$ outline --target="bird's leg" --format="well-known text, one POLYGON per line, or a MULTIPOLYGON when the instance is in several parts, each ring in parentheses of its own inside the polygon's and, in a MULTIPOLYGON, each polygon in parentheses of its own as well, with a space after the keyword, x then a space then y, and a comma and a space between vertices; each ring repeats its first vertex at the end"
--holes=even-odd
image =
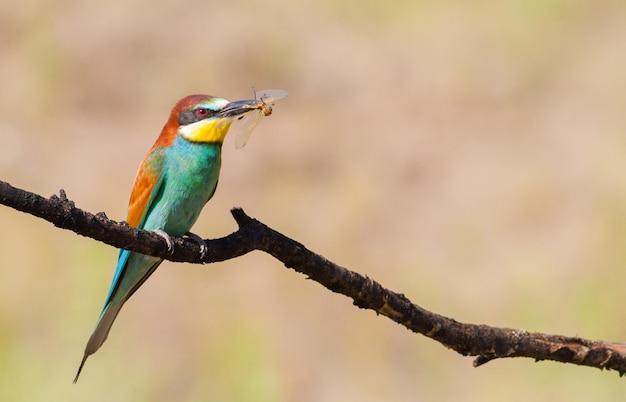
POLYGON ((152 231, 156 234, 161 237, 165 240, 167 244, 168 252, 172 255, 174 251, 174 245, 172 240, 169 234, 164 231, 160 229, 159 229, 152 231))
POLYGON ((191 232, 187 232, 186 231, 185 236, 192 239, 197 242, 200 248, 200 258, 203 259, 208 251, 208 247, 205 241, 199 236, 191 232))

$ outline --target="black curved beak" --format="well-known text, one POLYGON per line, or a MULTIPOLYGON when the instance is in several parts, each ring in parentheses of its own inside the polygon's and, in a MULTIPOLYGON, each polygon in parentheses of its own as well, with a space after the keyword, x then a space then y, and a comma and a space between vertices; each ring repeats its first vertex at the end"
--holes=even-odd
POLYGON ((259 108, 258 103, 260 102, 257 100, 241 100, 229 103, 220 110, 217 114, 218 117, 231 117, 247 113, 248 112, 259 108))

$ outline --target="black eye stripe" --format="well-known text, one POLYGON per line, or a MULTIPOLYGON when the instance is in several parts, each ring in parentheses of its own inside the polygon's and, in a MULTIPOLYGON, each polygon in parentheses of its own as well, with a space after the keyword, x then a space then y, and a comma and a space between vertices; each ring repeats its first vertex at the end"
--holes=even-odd
POLYGON ((179 112, 178 123, 181 126, 188 125, 196 122, 202 120, 206 119, 215 115, 217 113, 207 108, 197 108, 187 111, 183 111, 179 112), (201 116, 197 113, 198 109, 204 109, 207 113, 201 116))

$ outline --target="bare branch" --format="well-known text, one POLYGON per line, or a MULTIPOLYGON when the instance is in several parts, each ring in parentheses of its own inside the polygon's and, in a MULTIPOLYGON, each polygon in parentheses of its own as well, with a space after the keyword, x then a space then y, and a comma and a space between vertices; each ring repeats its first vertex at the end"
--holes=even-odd
POLYGON ((355 305, 360 308, 373 310, 417 333, 424 335, 465 356, 477 356, 473 364, 477 367, 495 359, 507 357, 528 357, 537 360, 550 360, 617 371, 622 377, 626 372, 626 344, 587 340, 581 338, 528 332, 520 330, 461 323, 454 320, 428 311, 414 304, 402 294, 392 292, 373 280, 335 264, 253 218, 247 216, 241 208, 234 208, 231 212, 239 227, 237 231, 225 237, 206 241, 208 248, 205 258, 201 260, 199 245, 192 239, 174 238, 174 251, 171 255, 163 238, 151 232, 134 229, 124 222, 120 223, 108 219, 104 213, 93 214, 80 210, 65 195, 64 191, 47 199, 40 196, 11 186, 7 183, 0 181, 0 203, 47 220, 57 226, 100 241, 115 247, 127 249, 179 262, 208 263, 226 260, 243 255, 253 250, 263 251, 273 256, 286 266, 306 275, 332 291, 352 298, 355 305))

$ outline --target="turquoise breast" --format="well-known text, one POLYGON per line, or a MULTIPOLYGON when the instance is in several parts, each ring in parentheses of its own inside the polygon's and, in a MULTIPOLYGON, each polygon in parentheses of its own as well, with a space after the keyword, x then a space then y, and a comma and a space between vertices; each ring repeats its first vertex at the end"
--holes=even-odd
POLYGON ((173 236, 181 236, 187 232, 196 221, 203 207, 212 196, 217 185, 221 164, 221 144, 213 143, 196 143, 188 141, 181 137, 177 137, 171 147, 167 148, 164 154, 164 178, 158 194, 151 206, 151 210, 144 225, 144 229, 151 230, 161 229, 173 236))

